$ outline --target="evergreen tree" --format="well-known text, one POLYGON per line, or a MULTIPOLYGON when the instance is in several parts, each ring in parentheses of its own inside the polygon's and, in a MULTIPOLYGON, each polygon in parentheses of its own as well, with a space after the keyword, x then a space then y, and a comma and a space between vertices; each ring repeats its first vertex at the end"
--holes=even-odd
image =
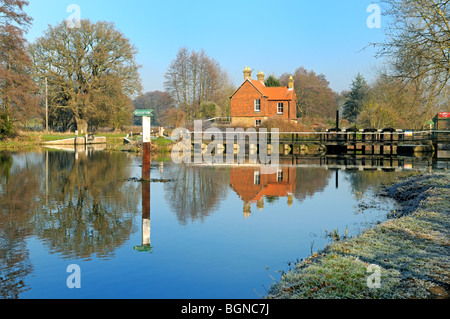
POLYGON ((369 88, 366 81, 362 75, 358 73, 352 83, 351 90, 346 96, 346 100, 343 106, 343 117, 352 123, 355 123, 357 118, 361 111, 363 107, 363 103, 368 93, 369 88))
POLYGON ((268 87, 280 87, 281 85, 279 79, 277 79, 274 75, 270 75, 266 80, 265 82, 265 86, 268 87))

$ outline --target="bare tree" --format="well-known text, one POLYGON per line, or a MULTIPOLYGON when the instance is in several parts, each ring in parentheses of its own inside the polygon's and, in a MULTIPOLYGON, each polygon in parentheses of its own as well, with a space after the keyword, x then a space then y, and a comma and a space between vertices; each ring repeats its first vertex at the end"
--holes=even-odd
POLYGON ((409 84, 414 83, 425 96, 429 105, 442 103, 442 94, 447 93, 450 77, 450 12, 450 1, 446 0, 380 0, 389 22, 386 29, 387 41, 377 44, 379 48, 378 56, 387 56, 391 60, 394 76, 409 84))
POLYGON ((92 23, 88 20, 82 20, 79 28, 71 28, 64 22, 54 26, 50 26, 43 36, 35 41, 30 47, 30 53, 33 59, 34 70, 36 79, 42 79, 48 76, 50 113, 59 115, 66 114, 68 119, 76 122, 77 126, 83 121, 91 121, 94 117, 101 122, 96 124, 108 125, 113 122, 117 125, 123 115, 129 113, 126 119, 131 120, 132 114, 132 108, 131 99, 138 95, 142 90, 140 77, 138 71, 140 67, 135 61, 137 50, 121 32, 116 29, 113 23, 103 22, 92 23), (95 113, 99 104, 102 108, 106 108, 105 117, 99 118, 95 113), (119 103, 114 103, 115 99, 119 103))
POLYGON ((201 52, 189 51, 187 47, 182 47, 177 53, 176 57, 171 63, 165 75, 165 89, 172 97, 178 106, 186 115, 188 120, 192 120, 200 116, 201 106, 203 102, 212 102, 223 101, 222 94, 227 91, 222 89, 228 85, 228 78, 225 72, 221 68, 218 62, 208 56, 203 49, 201 52))
POLYGON ((175 128, 183 126, 185 124, 186 116, 185 112, 183 111, 179 108, 171 108, 164 112, 160 119, 160 123, 164 126, 167 127, 175 127, 175 128))
MULTIPOLYGON (((300 117, 314 117, 329 118, 334 116, 337 108, 337 103, 335 97, 335 92, 329 87, 329 83, 324 74, 316 74, 313 70, 309 71, 302 67, 298 67, 293 74, 294 84, 295 82, 294 89, 296 93, 298 101, 297 110, 297 115, 300 117)), ((287 85, 290 74, 283 74, 280 78, 281 85, 287 85)))
MULTIPOLYGON (((147 92, 133 100, 134 107, 137 109, 153 109, 153 114, 152 123, 160 125, 161 124, 161 119, 166 112, 174 107, 174 102, 172 98, 169 93, 160 91, 150 91, 152 92, 147 92)), ((141 123, 141 118, 135 120, 137 125, 141 123)))

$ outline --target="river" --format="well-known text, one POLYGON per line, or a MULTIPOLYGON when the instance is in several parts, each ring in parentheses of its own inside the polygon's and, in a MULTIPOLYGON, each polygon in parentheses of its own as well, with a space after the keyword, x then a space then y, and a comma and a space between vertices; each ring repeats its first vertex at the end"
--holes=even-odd
POLYGON ((411 158, 369 162, 330 158, 286 159, 275 169, 269 170, 257 165, 191 165, 155 161, 151 163, 150 180, 142 180, 142 158, 129 153, 86 150, 82 152, 41 149, 34 151, 0 152, 0 298, 76 299, 83 298, 220 299, 224 298, 251 299, 262 297, 273 282, 293 263, 321 249, 333 239, 330 235, 353 236, 375 223, 384 221, 388 213, 395 209, 395 203, 377 197, 376 193, 384 184, 393 182, 397 176, 416 170, 431 170, 434 164, 430 161, 411 158))

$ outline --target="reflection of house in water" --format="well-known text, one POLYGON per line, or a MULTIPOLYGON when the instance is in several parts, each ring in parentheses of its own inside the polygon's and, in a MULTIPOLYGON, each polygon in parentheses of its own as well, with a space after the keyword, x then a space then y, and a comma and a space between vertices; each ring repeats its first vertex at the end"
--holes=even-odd
POLYGON ((251 212, 251 205, 256 202, 256 206, 260 211, 264 206, 264 197, 287 197, 287 204, 291 207, 293 200, 293 196, 296 186, 296 167, 282 167, 272 170, 265 170, 260 167, 254 167, 232 167, 230 174, 230 183, 232 188, 244 202, 244 215, 247 217, 251 212))

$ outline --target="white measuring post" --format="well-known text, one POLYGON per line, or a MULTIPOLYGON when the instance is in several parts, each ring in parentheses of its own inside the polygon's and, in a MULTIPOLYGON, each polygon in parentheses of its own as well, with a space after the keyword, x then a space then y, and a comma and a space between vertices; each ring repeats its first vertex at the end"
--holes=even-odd
POLYGON ((144 116, 142 117, 143 143, 150 143, 151 141, 151 117, 149 116, 144 116))
POLYGON ((142 129, 143 143, 150 143, 151 141, 151 122, 152 110, 148 109, 136 109, 133 114, 138 117, 142 117, 142 129))
POLYGON ((144 181, 142 184, 142 244, 134 247, 135 250, 142 251, 151 251, 152 248, 150 242, 150 177, 151 155, 150 149, 151 137, 151 122, 152 110, 136 110, 133 115, 142 117, 142 135, 143 139, 142 152, 142 180, 144 181))

